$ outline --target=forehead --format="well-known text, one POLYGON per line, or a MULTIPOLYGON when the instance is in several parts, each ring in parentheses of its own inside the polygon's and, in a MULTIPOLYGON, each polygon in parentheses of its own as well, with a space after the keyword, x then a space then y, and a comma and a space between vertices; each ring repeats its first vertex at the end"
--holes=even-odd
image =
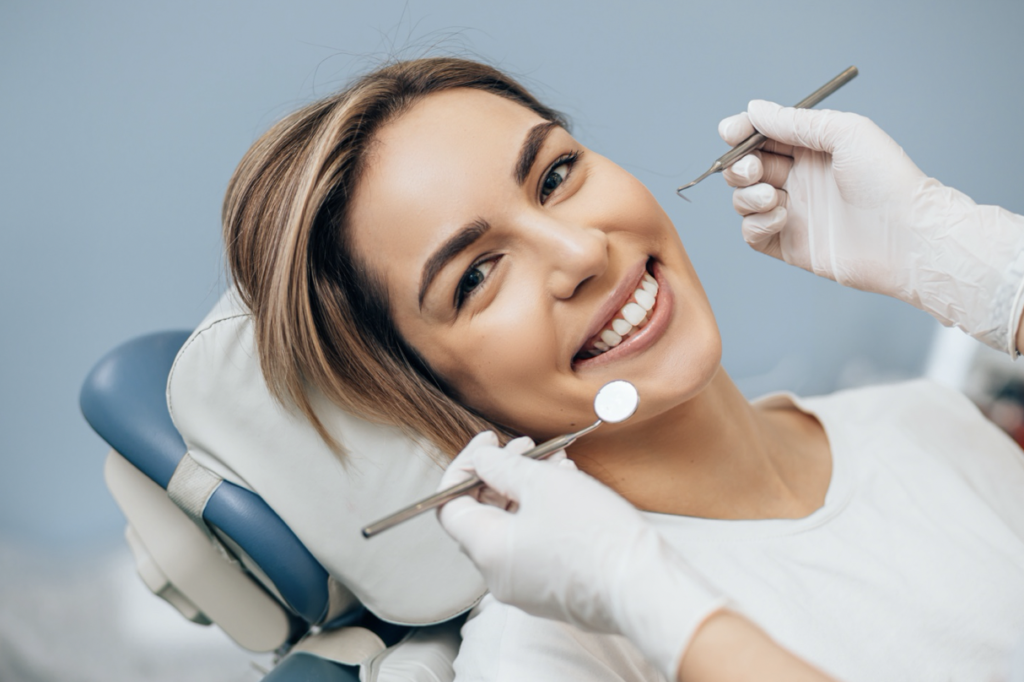
POLYGON ((367 164, 352 201, 349 214, 352 243, 359 257, 387 282, 393 298, 408 295, 409 285, 418 286, 421 264, 447 238, 466 223, 480 217, 492 219, 523 190, 515 183, 513 172, 519 149, 530 128, 543 120, 538 114, 506 98, 473 89, 456 89, 428 95, 378 132, 367 159, 367 164))
MULTIPOLYGON (((369 176, 376 176, 376 180, 402 179, 409 182, 403 190, 407 192, 420 184, 428 184, 432 180, 444 182, 452 172, 457 178, 466 161, 480 162, 497 154, 513 159, 518 149, 518 144, 532 126, 542 121, 540 116, 523 106, 503 97, 475 89, 459 88, 431 94, 414 103, 408 110, 378 132, 367 160, 370 167, 366 179, 373 181, 369 176)), ((463 170, 465 177, 474 176, 474 170, 463 170)))

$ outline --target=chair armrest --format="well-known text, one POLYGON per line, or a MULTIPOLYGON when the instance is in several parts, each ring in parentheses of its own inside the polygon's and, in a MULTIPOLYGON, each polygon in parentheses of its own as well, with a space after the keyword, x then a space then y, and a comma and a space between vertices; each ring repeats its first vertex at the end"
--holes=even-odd
MULTIPOLYGON (((170 594, 183 596, 188 604, 216 623, 241 646, 254 651, 272 651, 288 641, 292 633, 292 624, 285 610, 235 563, 230 563, 188 517, 168 497, 164 490, 115 451, 111 451, 106 461, 105 476, 108 487, 134 530, 134 541, 144 546, 146 558, 158 567, 160 575, 175 588, 170 594)), ((160 583, 149 578, 146 583, 160 583)))

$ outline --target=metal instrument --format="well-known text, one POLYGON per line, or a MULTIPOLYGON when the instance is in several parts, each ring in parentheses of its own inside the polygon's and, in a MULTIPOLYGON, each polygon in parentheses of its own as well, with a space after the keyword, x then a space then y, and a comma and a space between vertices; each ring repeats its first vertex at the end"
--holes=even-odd
MULTIPOLYGON (((603 423, 616 423, 624 421, 633 415, 639 403, 639 396, 635 387, 627 381, 620 380, 607 383, 599 390, 594 402, 595 412, 599 418, 596 422, 576 432, 556 437, 523 453, 523 456, 538 459, 543 459, 560 450, 569 446, 579 438, 593 431, 603 423)), ((370 538, 386 530, 429 510, 434 509, 458 497, 472 492, 484 486, 484 482, 476 476, 461 483, 439 492, 361 529, 362 535, 366 538, 370 538)))
MULTIPOLYGON (((716 160, 709 169, 695 180, 677 189, 677 194, 684 199, 689 200, 682 192, 698 183, 714 173, 723 171, 748 154, 758 149, 769 139, 757 131, 716 160)), ((857 67, 851 66, 807 97, 796 104, 794 108, 812 108, 858 75, 857 67)))

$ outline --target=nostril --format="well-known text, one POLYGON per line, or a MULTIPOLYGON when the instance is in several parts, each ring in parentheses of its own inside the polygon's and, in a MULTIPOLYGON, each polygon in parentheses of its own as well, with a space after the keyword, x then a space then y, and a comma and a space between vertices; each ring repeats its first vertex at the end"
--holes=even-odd
POLYGON ((572 295, 576 296, 585 285, 595 279, 595 275, 592 275, 587 277, 578 283, 574 289, 572 295))
POLYGON ((553 295, 560 299, 568 299, 577 295, 591 280, 600 278, 607 269, 610 257, 608 236, 606 232, 598 227, 576 223, 559 223, 554 225, 548 224, 544 233, 544 240, 538 240, 538 249, 537 256, 550 266, 551 283, 553 295))

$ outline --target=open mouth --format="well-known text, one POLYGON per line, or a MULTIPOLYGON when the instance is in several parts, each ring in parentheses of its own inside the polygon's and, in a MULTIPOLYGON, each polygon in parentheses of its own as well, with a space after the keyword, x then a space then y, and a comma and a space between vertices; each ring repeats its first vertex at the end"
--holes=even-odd
POLYGON ((659 285, 649 270, 649 264, 638 285, 627 301, 612 317, 599 332, 585 342, 573 360, 584 360, 599 356, 618 346, 648 323, 657 302, 659 285))

